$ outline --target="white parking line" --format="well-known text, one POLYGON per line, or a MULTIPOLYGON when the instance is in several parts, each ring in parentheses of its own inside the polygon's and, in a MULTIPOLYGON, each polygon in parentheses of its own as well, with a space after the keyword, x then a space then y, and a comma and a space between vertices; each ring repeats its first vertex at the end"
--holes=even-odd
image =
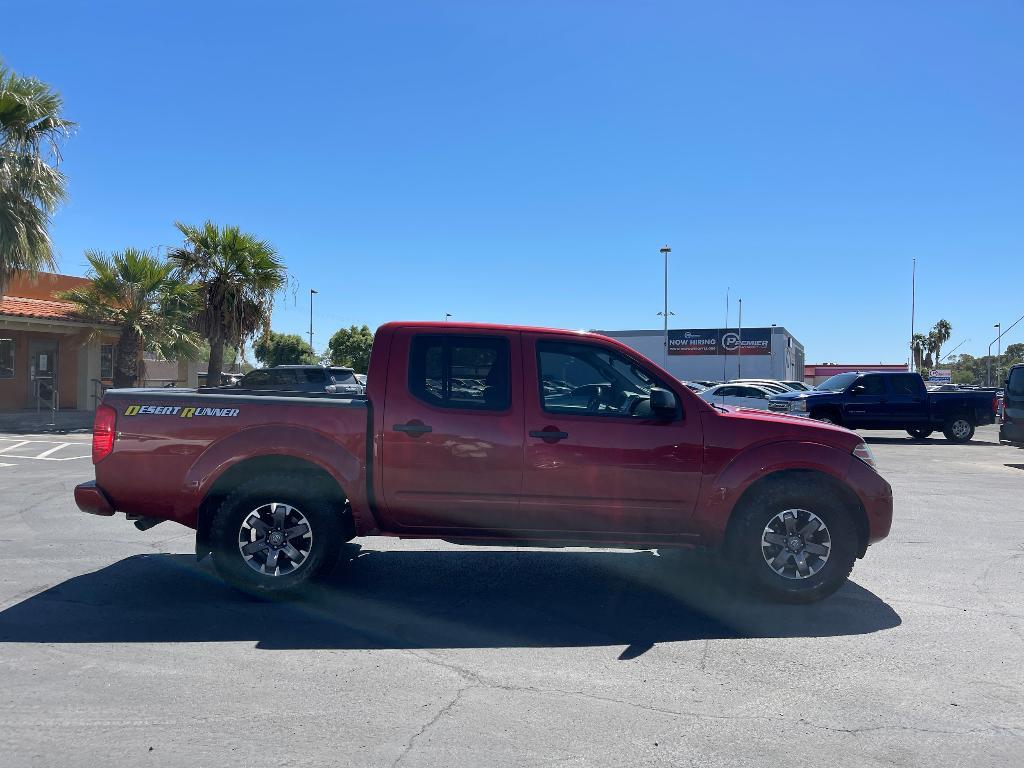
POLYGON ((0 453, 6 458, 15 458, 48 461, 70 461, 91 457, 88 455, 58 456, 51 455, 70 446, 77 446, 86 447, 84 442, 65 442, 49 440, 17 440, 10 438, 0 438, 0 440, 9 441, 10 445, 0 447, 0 453), (29 445, 34 445, 27 450, 35 450, 35 446, 50 446, 39 453, 30 455, 13 453, 11 452, 29 445))
POLYGON ((49 449, 35 456, 36 459, 44 459, 48 457, 52 454, 67 446, 72 445, 72 443, 64 442, 58 444, 54 447, 49 449))

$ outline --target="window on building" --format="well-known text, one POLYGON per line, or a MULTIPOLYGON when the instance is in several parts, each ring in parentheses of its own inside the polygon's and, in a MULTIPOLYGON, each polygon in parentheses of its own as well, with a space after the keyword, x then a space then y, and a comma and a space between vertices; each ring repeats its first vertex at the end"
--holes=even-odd
POLYGON ((14 378, 15 370, 15 344, 13 338, 0 338, 0 379, 14 378))
POLYGON ((113 379, 114 351, 114 345, 110 344, 102 344, 100 347, 100 380, 106 380, 113 379))
POLYGON ((410 356, 408 389, 418 398, 429 404, 446 408, 489 410, 506 410, 510 404, 510 350, 508 340, 503 338, 476 336, 431 336, 424 335, 413 338, 410 356))

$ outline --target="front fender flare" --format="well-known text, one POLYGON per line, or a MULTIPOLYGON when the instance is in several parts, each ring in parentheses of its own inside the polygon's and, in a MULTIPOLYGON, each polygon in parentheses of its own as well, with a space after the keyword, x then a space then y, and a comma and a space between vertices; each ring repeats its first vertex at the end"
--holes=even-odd
POLYGON ((718 547, 723 541, 729 520, 736 505, 747 489, 759 480, 778 472, 798 470, 822 473, 845 486, 851 462, 856 460, 852 455, 838 448, 826 444, 793 440, 764 444, 742 451, 712 479, 705 478, 694 521, 695 528, 709 546, 718 547))

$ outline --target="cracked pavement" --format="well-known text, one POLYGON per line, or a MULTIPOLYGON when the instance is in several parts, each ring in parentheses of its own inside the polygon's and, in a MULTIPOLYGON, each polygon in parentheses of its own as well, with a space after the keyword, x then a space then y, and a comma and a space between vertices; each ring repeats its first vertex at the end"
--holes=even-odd
POLYGON ((351 563, 301 600, 288 604, 261 604, 233 594, 214 576, 208 562, 195 564, 190 531, 169 523, 141 533, 121 518, 96 518, 76 512, 70 489, 93 474, 88 459, 49 463, 11 459, 0 474, 0 669, 0 766, 221 766, 227 764, 295 766, 755 766, 782 764, 849 766, 1018 765, 1024 745, 1024 475, 1024 451, 995 444, 995 429, 987 426, 968 447, 937 438, 914 444, 901 433, 865 433, 897 497, 893 534, 857 563, 850 583, 828 601, 809 607, 766 605, 729 591, 715 562, 697 555, 680 561, 634 551, 467 548, 438 543, 359 539, 351 563))

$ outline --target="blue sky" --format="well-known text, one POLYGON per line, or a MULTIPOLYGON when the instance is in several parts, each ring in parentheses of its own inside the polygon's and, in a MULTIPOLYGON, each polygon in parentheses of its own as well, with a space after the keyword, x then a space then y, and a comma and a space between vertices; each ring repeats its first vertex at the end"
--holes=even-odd
MULTIPOLYGON (((891 362, 907 358, 911 258, 918 258, 918 329, 946 317, 966 350, 983 355, 999 320, 1007 325, 1024 312, 1024 6, 1018 2, 519 2, 365 3, 174 2, 4 4, 0 54, 11 67, 54 84, 80 129, 64 150, 71 197, 52 229, 62 272, 84 273, 83 250, 176 244, 174 221, 234 223, 274 242, 286 260, 296 289, 276 302, 275 330, 306 332, 309 287, 319 290, 314 319, 318 348, 336 327, 398 319, 454 319, 587 328, 658 328, 662 297, 661 244, 673 246, 669 298, 677 327, 717 327, 724 319, 724 292, 744 299, 744 325, 784 324, 806 345, 808 361, 891 362)), ((1024 340, 1024 322, 1003 343, 1024 340)))

